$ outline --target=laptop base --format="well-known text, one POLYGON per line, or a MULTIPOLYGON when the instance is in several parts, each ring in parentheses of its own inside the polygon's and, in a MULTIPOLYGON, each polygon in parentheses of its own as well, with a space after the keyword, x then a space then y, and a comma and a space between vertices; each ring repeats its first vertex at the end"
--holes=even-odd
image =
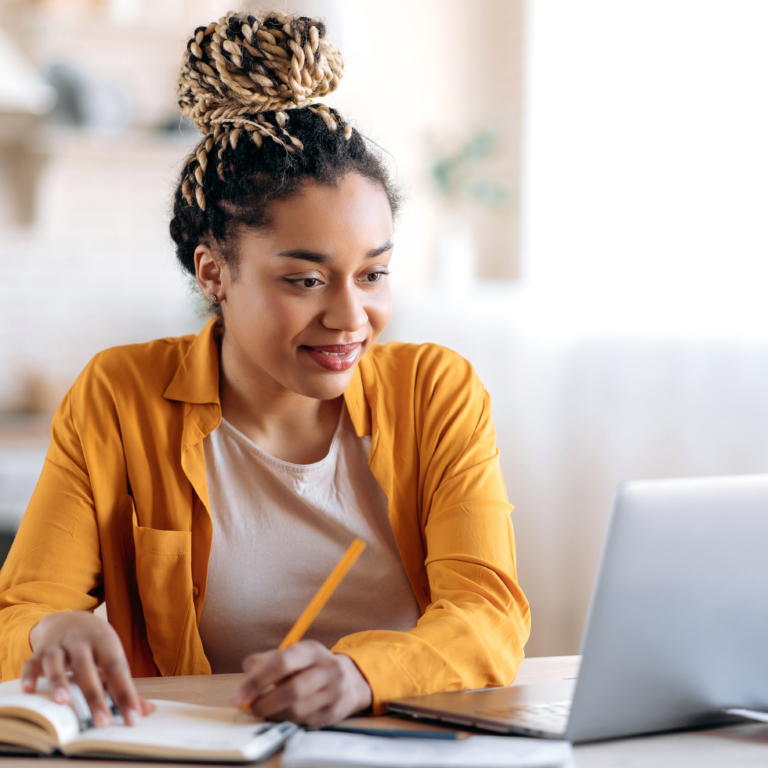
POLYGON ((388 707, 391 712, 499 733, 553 739, 564 739, 575 683, 572 679, 519 686, 493 688, 474 691, 460 691, 405 698, 389 702, 388 707))

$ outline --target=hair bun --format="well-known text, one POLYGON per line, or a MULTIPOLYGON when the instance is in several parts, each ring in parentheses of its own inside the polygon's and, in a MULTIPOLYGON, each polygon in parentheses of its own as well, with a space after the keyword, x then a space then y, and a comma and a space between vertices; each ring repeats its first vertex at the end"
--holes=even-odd
POLYGON ((199 27, 188 42, 180 76, 178 95, 181 112, 192 120, 202 133, 208 134, 216 124, 233 117, 300 107, 335 90, 343 73, 343 60, 337 49, 325 38, 325 24, 316 20, 272 11, 258 18, 249 14, 232 12, 207 27, 199 27))

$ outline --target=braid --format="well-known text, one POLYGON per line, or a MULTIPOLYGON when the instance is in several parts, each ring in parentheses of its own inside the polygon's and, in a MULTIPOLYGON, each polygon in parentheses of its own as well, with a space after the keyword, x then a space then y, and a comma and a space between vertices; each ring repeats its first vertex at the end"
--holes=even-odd
MULTIPOLYGON (((325 24, 305 17, 294 17, 271 11, 260 20, 251 15, 231 12, 217 22, 197 29, 188 43, 182 66, 178 90, 178 102, 183 114, 192 120, 205 138, 186 162, 182 184, 186 202, 206 210, 206 199, 203 184, 210 152, 216 147, 217 173, 221 180, 225 180, 228 150, 235 149, 244 131, 261 148, 264 139, 273 141, 290 154, 303 148, 302 142, 287 131, 288 116, 285 110, 301 107, 335 90, 343 73, 343 60, 336 48, 324 38, 325 24)), ((309 108, 320 115, 329 131, 336 132, 338 124, 325 104, 309 108)), ((351 137, 351 126, 344 126, 344 134, 347 139, 351 137)))
POLYGON ((180 264, 191 276, 195 276, 194 253, 199 243, 215 241, 222 257, 236 270, 237 250, 225 247, 236 226, 266 227, 269 202, 295 194, 306 179, 333 186, 344 175, 355 171, 384 188, 394 214, 400 198, 379 155, 337 111, 315 100, 335 90, 344 71, 341 55, 325 37, 325 24, 312 19, 270 12, 260 17, 233 12, 207 27, 199 27, 188 43, 181 69, 177 100, 183 114, 191 119, 204 136, 184 162, 174 200, 173 218, 169 226, 180 264))

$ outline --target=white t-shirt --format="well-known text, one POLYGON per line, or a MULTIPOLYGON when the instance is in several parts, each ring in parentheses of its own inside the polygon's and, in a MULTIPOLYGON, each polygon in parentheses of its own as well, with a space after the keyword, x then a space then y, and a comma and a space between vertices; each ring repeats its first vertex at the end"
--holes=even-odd
POLYGON ((357 437, 345 404, 328 455, 316 464, 295 465, 270 456, 226 421, 204 439, 205 460, 213 524, 213 535, 205 600, 200 627, 204 648, 214 673, 241 672, 242 661, 248 654, 276 648, 356 536, 368 545, 305 635, 330 647, 341 637, 359 631, 379 629, 405 631, 414 627, 421 613, 397 550, 387 513, 387 499, 368 466, 370 437, 357 437))

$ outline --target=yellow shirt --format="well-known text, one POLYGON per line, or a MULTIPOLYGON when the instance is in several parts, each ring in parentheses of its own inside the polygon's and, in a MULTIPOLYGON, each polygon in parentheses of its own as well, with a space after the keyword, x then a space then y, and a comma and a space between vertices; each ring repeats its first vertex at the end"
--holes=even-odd
MULTIPOLYGON (((205 597, 212 528, 202 439, 220 424, 219 355, 213 319, 200 334, 105 350, 91 361, 64 399, 53 419, 51 442, 42 474, 0 577, 0 677, 17 678, 30 651, 29 631, 45 614, 58 611, 93 610, 106 599, 108 618, 122 641, 134 676, 210 674, 198 628, 205 597)), ((372 347, 357 368, 344 397, 358 436, 371 435, 370 468, 387 497, 393 534, 422 615, 410 632, 366 631, 343 637, 331 650, 351 656, 372 687, 375 713, 391 698, 439 691, 510 684, 517 672, 530 628, 529 606, 517 583, 511 511, 499 466, 489 397, 471 366, 458 355, 438 346, 391 343, 372 347)))

